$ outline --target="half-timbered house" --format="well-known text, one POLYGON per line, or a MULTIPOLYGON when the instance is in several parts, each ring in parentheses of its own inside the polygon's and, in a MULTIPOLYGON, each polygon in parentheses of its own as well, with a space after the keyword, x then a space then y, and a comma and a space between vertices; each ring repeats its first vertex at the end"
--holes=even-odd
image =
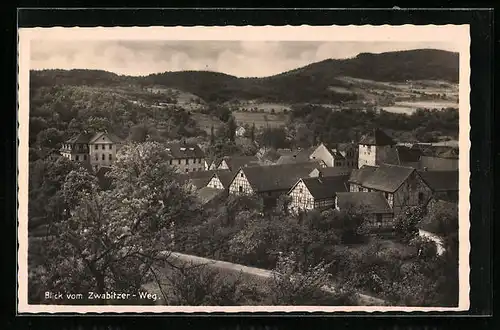
POLYGON ((290 197, 289 211, 296 212, 303 210, 322 209, 328 208, 334 205, 336 193, 347 191, 347 185, 348 175, 338 175, 340 176, 316 177, 312 177, 302 178, 292 187, 288 193, 290 197))

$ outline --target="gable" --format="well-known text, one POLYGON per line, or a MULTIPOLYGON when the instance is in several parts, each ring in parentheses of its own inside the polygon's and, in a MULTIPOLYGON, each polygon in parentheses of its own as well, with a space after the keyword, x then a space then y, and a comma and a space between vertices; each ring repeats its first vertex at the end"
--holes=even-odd
POLYGON ((301 178, 291 189, 288 193, 288 195, 293 196, 313 197, 311 193, 308 189, 303 180, 301 178))
POLYGON ((90 144, 110 144, 115 143, 104 133, 102 133, 97 136, 94 137, 90 142, 90 144))

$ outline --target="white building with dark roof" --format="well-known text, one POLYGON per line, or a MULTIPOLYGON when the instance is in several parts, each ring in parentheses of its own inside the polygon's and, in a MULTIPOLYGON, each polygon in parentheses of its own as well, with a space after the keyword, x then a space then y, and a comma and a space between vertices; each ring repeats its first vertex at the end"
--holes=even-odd
POLYGON ((84 162, 90 164, 94 170, 98 170, 100 167, 109 166, 115 161, 117 152, 123 144, 123 140, 112 133, 106 132, 89 133, 85 132, 79 134, 64 142, 60 150, 62 156, 74 161, 84 162))
POLYGON ((165 149, 169 156, 168 163, 176 168, 177 172, 184 173, 203 171, 205 170, 205 154, 197 144, 179 142, 175 143, 170 143, 166 144, 165 149))

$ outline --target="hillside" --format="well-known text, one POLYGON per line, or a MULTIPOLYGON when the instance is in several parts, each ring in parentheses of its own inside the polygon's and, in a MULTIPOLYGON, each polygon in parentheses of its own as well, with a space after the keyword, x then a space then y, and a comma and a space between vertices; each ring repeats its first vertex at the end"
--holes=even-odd
POLYGON ((58 84, 67 85, 83 85, 132 87, 161 86, 178 89, 198 96, 207 102, 222 102, 234 100, 257 100, 269 102, 302 103, 326 103, 335 104, 348 101, 362 100, 366 96, 351 89, 341 90, 335 87, 344 88, 353 86, 338 78, 349 77, 384 82, 398 82, 426 80, 436 80, 454 83, 458 82, 459 67, 458 54, 439 50, 423 49, 419 50, 392 52, 377 54, 360 54, 354 58, 342 60, 329 59, 273 76, 261 78, 241 78, 221 73, 202 71, 167 72, 141 77, 120 76, 109 72, 92 70, 57 70, 31 71, 31 83, 33 87, 58 84))

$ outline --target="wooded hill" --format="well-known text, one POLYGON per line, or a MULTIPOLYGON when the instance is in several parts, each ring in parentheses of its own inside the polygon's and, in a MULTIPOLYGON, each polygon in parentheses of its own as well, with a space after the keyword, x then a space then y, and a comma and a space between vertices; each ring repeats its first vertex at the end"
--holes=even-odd
POLYGON ((259 99, 264 101, 294 103, 335 103, 357 99, 358 95, 351 93, 337 93, 328 88, 334 86, 346 86, 338 77, 349 77, 389 82, 403 82, 407 80, 438 80, 457 83, 459 75, 459 53, 428 49, 391 52, 377 54, 363 53, 353 58, 338 60, 330 59, 315 63, 273 76, 260 78, 241 78, 217 72, 199 71, 166 72, 140 77, 123 76, 101 70, 53 70, 31 71, 31 87, 58 85, 81 85, 113 87, 143 87, 156 85, 177 89, 194 94, 209 102, 223 102, 231 100, 246 100, 259 99))

